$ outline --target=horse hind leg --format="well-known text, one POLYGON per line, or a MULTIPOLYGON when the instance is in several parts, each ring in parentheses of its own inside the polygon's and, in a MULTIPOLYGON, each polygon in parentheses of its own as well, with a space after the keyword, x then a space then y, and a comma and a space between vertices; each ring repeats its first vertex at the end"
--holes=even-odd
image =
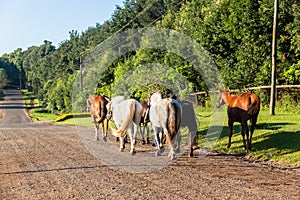
POLYGON ((166 136, 167 143, 169 143, 168 146, 169 144, 170 151, 168 155, 168 156, 171 160, 175 160, 176 158, 176 153, 174 149, 174 146, 177 144, 174 144, 178 141, 177 140, 176 138, 175 140, 176 136, 172 141, 169 135, 166 136))
POLYGON ((97 122, 95 117, 93 117, 94 121, 95 136, 95 140, 98 141, 99 139, 99 124, 97 122))
POLYGON ((129 130, 129 134, 131 146, 130 154, 131 152, 131 154, 135 154, 136 153, 135 149, 136 139, 135 141, 136 137, 136 133, 138 132, 139 126, 135 125, 133 125, 129 130))
POLYGON ((123 152, 124 152, 125 148, 125 146, 124 137, 119 137, 120 145, 120 150, 118 151, 123 152))
POLYGON ((140 134, 142 141, 142 145, 145 145, 146 142, 144 138, 145 128, 145 124, 144 126, 140 126, 140 134))
POLYGON ((155 145, 156 151, 155 156, 159 156, 161 155, 160 146, 160 140, 159 136, 160 128, 153 126, 154 138, 155 143, 154 141, 155 144, 156 142, 156 147, 155 145))
POLYGON ((189 138, 189 145, 190 151, 189 156, 192 157, 193 157, 193 145, 196 138, 195 135, 197 135, 193 132, 189 132, 188 134, 189 138))
POLYGON ((130 152, 131 154, 135 154, 136 153, 135 148, 135 136, 134 138, 131 134, 129 137, 130 137, 131 148, 130 152))
POLYGON ((251 122, 250 133, 250 137, 249 142, 250 140, 249 146, 249 148, 248 146, 249 150, 252 150, 252 138, 254 131, 257 121, 257 116, 256 116, 252 118, 251 117, 251 122))
POLYGON ((149 127, 146 123, 145 126, 145 128, 147 132, 146 140, 146 144, 150 144, 149 131, 149 127))
POLYGON ((233 123, 235 123, 231 120, 228 120, 229 132, 229 138, 227 148, 230 148, 231 144, 231 139, 233 132, 233 123))
POLYGON ((180 153, 180 148, 181 138, 181 134, 179 129, 178 132, 174 138, 175 139, 174 144, 176 145, 175 152, 176 153, 180 153))
POLYGON ((99 141, 99 136, 98 129, 99 128, 95 127, 95 140, 98 141, 99 141))
POLYGON ((102 138, 105 143, 107 140, 107 136, 104 124, 104 120, 101 124, 102 126, 102 138))
POLYGON ((244 122, 240 125, 242 125, 242 131, 241 131, 243 139, 244 148, 246 152, 248 152, 249 140, 249 134, 247 121, 245 122, 244 122), (246 141, 245 138, 245 134, 246 136, 246 141))

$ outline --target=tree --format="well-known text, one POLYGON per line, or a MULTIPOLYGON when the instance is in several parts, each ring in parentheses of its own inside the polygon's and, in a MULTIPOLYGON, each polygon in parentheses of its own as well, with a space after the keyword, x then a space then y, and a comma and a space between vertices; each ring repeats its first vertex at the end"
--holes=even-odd
POLYGON ((0 68, 0 88, 3 88, 8 82, 7 75, 4 69, 2 68, 0 68))

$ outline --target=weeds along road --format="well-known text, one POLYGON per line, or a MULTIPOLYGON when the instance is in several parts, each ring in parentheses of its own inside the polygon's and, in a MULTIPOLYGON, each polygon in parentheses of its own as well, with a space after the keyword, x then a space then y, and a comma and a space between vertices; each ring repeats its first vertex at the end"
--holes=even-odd
MULTIPOLYGON (((300 178, 299 170, 278 168, 258 162, 252 162, 241 157, 224 155, 213 153, 201 158, 197 157, 189 158, 184 154, 175 161, 158 169, 147 172, 134 173, 129 170, 135 168, 138 163, 128 163, 127 159, 129 155, 127 143, 126 152, 118 153, 118 148, 106 149, 99 150, 103 143, 94 141, 94 130, 89 128, 78 128, 74 126, 60 126, 34 123, 25 115, 22 95, 16 90, 5 90, 5 99, 1 101, 0 108, 5 114, 4 118, 0 120, 0 199, 130 199, 295 199, 300 200, 300 178), (93 156, 92 150, 88 148, 86 141, 94 147, 98 154, 114 159, 113 155, 118 154, 117 161, 124 164, 124 170, 109 166, 93 156), (87 138, 85 142, 83 138, 87 138)), ((137 152, 136 157, 146 157, 149 162, 144 168, 150 168, 159 160, 164 160, 166 156, 155 157, 153 152, 148 150, 154 148, 150 145, 143 146, 137 143, 137 152)), ((199 156, 199 149, 194 153, 199 156)), ((123 166, 119 163, 118 168, 123 166)))

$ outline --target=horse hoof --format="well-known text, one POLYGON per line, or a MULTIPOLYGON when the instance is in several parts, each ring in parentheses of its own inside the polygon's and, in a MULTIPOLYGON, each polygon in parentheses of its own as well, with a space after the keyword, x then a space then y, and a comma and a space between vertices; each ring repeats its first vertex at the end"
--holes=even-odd
POLYGON ((176 158, 175 154, 170 152, 168 155, 168 158, 172 159, 170 160, 175 160, 176 158))
POLYGON ((193 152, 190 152, 189 157, 193 157, 193 152))
POLYGON ((107 142, 107 139, 104 135, 103 140, 105 142, 107 142))
POLYGON ((125 149, 124 148, 120 148, 119 152, 120 150, 120 152, 124 152, 125 149))
POLYGON ((97 137, 94 139, 97 141, 99 141, 99 138, 97 137))
POLYGON ((175 153, 180 153, 180 148, 177 148, 175 151, 175 153))
POLYGON ((150 144, 150 141, 148 137, 146 140, 146 144, 150 144))
POLYGON ((134 154, 135 156, 136 152, 135 150, 131 150, 130 152, 133 156, 134 154))
POLYGON ((145 140, 143 139, 141 143, 143 144, 141 145, 145 145, 145 140))
POLYGON ((155 156, 160 156, 162 154, 158 151, 156 151, 155 156))

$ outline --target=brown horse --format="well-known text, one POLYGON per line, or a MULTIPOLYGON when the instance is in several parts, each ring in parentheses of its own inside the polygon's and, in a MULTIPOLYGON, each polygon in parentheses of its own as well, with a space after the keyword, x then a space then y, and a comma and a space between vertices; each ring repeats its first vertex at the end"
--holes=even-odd
POLYGON ((106 141, 107 134, 108 124, 109 119, 106 118, 107 112, 107 108, 106 106, 108 102, 110 102, 109 98, 105 96, 98 95, 98 96, 93 95, 89 95, 87 99, 86 98, 87 106, 87 110, 90 111, 91 116, 93 120, 95 129, 95 136, 96 140, 99 140, 98 134, 99 130, 99 126, 101 123, 102 129, 102 136, 104 141, 106 141), (105 122, 106 128, 105 130, 104 124, 105 122), (103 121, 107 120, 106 121, 106 122, 103 121))
POLYGON ((239 95, 234 95, 227 91, 224 91, 219 93, 216 106, 217 108, 225 104, 229 107, 227 111, 228 115, 229 137, 229 142, 227 147, 230 148, 231 144, 231 139, 233 131, 233 122, 237 122, 241 123, 242 129, 242 135, 243 139, 244 147, 246 151, 251 150, 251 144, 253 132, 256 125, 257 119, 260 109, 260 99, 256 94, 246 93, 239 95), (250 133, 250 138, 249 135, 248 126, 247 121, 250 120, 251 124, 250 133), (247 140, 245 142, 245 134, 247 140))
POLYGON ((142 144, 144 145, 145 143, 148 144, 150 143, 149 138, 149 129, 148 124, 150 121, 149 116, 149 112, 150 106, 146 103, 142 103, 142 114, 140 124, 140 132, 142 139, 142 144), (147 131, 146 140, 146 142, 144 136, 145 132, 145 130, 147 131))

